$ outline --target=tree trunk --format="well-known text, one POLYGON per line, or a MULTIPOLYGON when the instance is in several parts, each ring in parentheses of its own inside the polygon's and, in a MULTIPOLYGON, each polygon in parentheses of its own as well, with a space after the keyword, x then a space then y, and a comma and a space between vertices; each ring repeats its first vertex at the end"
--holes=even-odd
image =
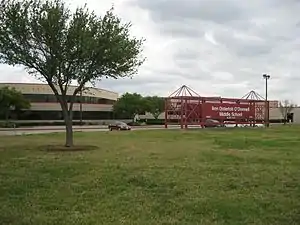
POLYGON ((69 115, 68 118, 65 118, 66 130, 66 139, 65 146, 68 147, 73 147, 74 143, 73 142, 73 132, 72 121, 72 117, 71 119, 69 115))
POLYGON ((133 122, 137 122, 137 120, 136 115, 138 114, 133 114, 132 119, 133 122))
MULTIPOLYGON (((73 96, 72 96, 69 109, 68 108, 68 101, 66 96, 67 90, 67 86, 65 85, 64 87, 63 83, 59 83, 60 93, 59 92, 57 88, 52 81, 53 80, 47 80, 48 83, 55 95, 57 99, 61 106, 64 122, 65 120, 66 137, 65 142, 65 146, 67 147, 71 147, 74 145, 73 140, 73 126, 72 122, 73 118, 73 106, 74 100, 76 95, 80 89, 77 88, 74 92, 73 96)), ((82 87, 84 85, 80 85, 82 89, 82 87)))
POLYGON ((9 116, 10 110, 8 109, 6 110, 5 111, 5 121, 8 122, 9 118, 9 116))
POLYGON ((160 114, 161 113, 154 113, 153 115, 156 121, 157 119, 158 121, 158 118, 160 114))
POLYGON ((73 131, 72 122, 73 116, 72 109, 70 112, 66 106, 64 104, 62 107, 63 115, 65 123, 66 135, 65 146, 68 147, 73 147, 74 143, 73 142, 73 131))
POLYGON ((285 114, 284 119, 284 125, 286 125, 287 121, 287 116, 285 114))

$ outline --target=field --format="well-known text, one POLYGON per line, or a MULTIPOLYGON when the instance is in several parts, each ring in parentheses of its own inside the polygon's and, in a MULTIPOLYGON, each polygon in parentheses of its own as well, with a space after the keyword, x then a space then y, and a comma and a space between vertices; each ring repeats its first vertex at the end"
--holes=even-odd
POLYGON ((177 130, 113 132, 75 133, 76 145, 94 145, 98 148, 87 151, 65 152, 50 152, 45 150, 45 145, 56 145, 64 142, 64 134, 58 134, 0 137, 0 224, 29 225, 115 224, 157 225, 168 224, 238 225, 255 224, 285 225, 300 224, 300 127, 279 127, 267 129, 216 129, 181 131, 177 130))

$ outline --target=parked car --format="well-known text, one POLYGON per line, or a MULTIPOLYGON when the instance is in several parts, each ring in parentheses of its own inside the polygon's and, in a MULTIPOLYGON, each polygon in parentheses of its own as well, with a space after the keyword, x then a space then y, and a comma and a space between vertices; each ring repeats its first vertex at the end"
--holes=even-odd
POLYGON ((225 125, 220 122, 220 121, 212 119, 207 119, 205 122, 204 126, 205 128, 210 127, 224 127, 225 125))
POLYGON ((131 127, 127 124, 123 122, 119 121, 115 121, 117 122, 114 122, 108 125, 108 128, 110 131, 115 130, 131 130, 131 127))

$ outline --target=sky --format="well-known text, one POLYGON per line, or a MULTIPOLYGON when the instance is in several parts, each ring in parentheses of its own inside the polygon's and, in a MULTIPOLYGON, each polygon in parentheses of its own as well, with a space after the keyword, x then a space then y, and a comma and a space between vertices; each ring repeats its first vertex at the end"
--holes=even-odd
MULTIPOLYGON (((269 99, 280 100, 290 100, 300 105, 300 0, 253 0, 249 1, 235 0, 107 0, 66 0, 72 9, 85 3, 99 15, 103 14, 114 4, 116 14, 126 22, 132 22, 131 34, 139 38, 146 38, 144 53, 147 59, 133 79, 103 80, 97 83, 96 87, 112 90, 121 94, 125 92, 135 92, 145 95, 154 95, 167 96, 182 85, 186 85, 202 96, 241 97, 249 91, 254 90, 265 96, 265 82, 262 76, 265 72, 271 75, 268 88, 269 99)), ((20 67, 15 68, 0 64, 0 82, 38 82, 20 67)))

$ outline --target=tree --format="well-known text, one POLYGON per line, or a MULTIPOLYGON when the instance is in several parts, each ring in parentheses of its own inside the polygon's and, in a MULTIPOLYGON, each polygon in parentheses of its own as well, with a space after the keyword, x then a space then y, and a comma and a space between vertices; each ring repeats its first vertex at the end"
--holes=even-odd
POLYGON ((165 103, 164 98, 156 96, 147 96, 149 97, 145 97, 146 105, 146 111, 152 114, 155 119, 158 119, 159 115, 163 112, 164 112, 165 108, 165 103))
POLYGON ((138 67, 146 60, 141 56, 144 39, 138 39, 130 36, 131 23, 124 23, 113 12, 113 7, 102 17, 97 16, 93 11, 88 10, 87 6, 77 8, 75 12, 71 12, 66 6, 63 0, 2 0, 0 4, 0 63, 23 66, 29 73, 34 75, 39 79, 48 83, 58 100, 61 106, 66 127, 66 141, 65 145, 69 147, 73 146, 73 132, 72 128, 73 110, 73 106, 76 96, 84 89, 87 83, 95 84, 95 81, 105 78, 112 78, 117 79, 123 77, 131 77, 137 73, 138 67), (68 93, 69 86, 73 81, 77 82, 78 86, 73 93, 68 93), (71 95, 70 102, 67 101, 67 95, 71 95))
POLYGON ((15 110, 18 111, 22 109, 26 109, 30 108, 30 104, 28 100, 24 98, 24 97, 21 92, 20 92, 13 88, 6 87, 2 87, 1 89, 0 87, 0 114, 4 116, 6 121, 7 120, 9 119, 9 114, 11 110, 15 110))
POLYGON ((129 118, 134 119, 135 116, 139 114, 144 113, 146 109, 146 106, 144 98, 139 94, 135 93, 131 94, 132 93, 126 93, 122 95, 114 105, 113 110, 115 114, 121 116, 125 118, 129 118))
POLYGON ((290 101, 286 100, 283 101, 279 103, 279 108, 282 115, 283 116, 284 124, 286 124, 288 115, 292 112, 295 107, 297 107, 296 105, 291 103, 290 101))

